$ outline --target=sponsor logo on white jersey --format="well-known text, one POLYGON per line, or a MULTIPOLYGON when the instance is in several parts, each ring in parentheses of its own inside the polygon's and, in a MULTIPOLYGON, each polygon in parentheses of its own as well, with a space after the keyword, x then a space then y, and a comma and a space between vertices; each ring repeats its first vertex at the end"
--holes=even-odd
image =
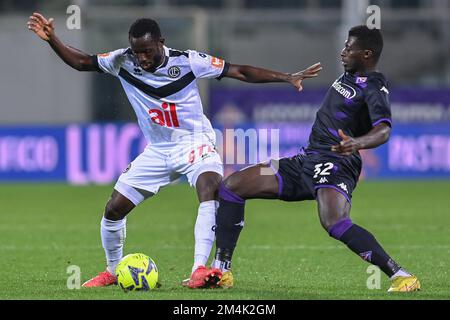
POLYGON ((176 109, 176 105, 173 103, 162 103, 162 109, 164 110, 158 109, 149 109, 148 113, 149 113, 151 121, 161 126, 166 127, 173 127, 177 128, 180 127, 176 109))
POLYGON ((189 135, 193 137, 206 135, 215 141, 215 133, 210 122, 203 112, 203 108, 196 80, 202 78, 218 78, 222 73, 226 63, 221 59, 192 50, 180 51, 164 47, 165 62, 153 72, 147 72, 141 69, 130 49, 125 47, 106 54, 98 55, 98 63, 101 70, 118 77, 135 112, 141 129, 148 143, 155 145, 161 143, 177 143, 177 137, 189 135))

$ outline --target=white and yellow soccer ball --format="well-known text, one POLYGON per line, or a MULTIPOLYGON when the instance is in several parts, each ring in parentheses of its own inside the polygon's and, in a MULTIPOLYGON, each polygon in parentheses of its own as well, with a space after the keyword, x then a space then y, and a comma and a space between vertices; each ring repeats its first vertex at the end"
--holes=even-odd
POLYGON ((145 291, 155 289, 158 285, 158 276, 159 276, 157 267, 154 261, 147 255, 141 253, 127 254, 119 263, 116 267, 116 273, 118 285, 126 292, 131 291, 145 291))

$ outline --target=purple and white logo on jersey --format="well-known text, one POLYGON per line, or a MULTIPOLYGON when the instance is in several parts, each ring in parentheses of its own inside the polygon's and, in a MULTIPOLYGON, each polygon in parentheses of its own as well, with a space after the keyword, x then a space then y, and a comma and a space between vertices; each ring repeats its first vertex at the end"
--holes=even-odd
POLYGON ((357 77, 356 80, 356 84, 365 83, 367 81, 367 77, 357 77))
POLYGON ((174 78, 176 78, 180 76, 181 71, 179 67, 177 66, 173 66, 168 69, 168 73, 169 77, 174 78))

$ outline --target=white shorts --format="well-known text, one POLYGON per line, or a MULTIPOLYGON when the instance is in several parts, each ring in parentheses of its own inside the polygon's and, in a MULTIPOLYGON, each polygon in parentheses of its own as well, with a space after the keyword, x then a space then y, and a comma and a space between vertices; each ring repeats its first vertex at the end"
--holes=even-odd
POLYGON ((142 153, 132 162, 129 165, 120 176, 114 188, 136 205, 143 201, 146 197, 145 192, 156 194, 161 188, 169 184, 183 175, 186 176, 191 186, 195 187, 198 177, 205 172, 215 172, 223 177, 223 165, 220 157, 212 142, 203 142, 196 144, 191 141, 187 141, 164 147, 148 145, 142 153))

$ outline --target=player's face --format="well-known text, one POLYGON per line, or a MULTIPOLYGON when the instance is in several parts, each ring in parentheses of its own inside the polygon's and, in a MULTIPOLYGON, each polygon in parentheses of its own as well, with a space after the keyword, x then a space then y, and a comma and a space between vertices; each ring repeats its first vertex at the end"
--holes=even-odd
POLYGON ((129 42, 134 56, 136 57, 141 68, 149 72, 154 72, 158 66, 162 64, 164 56, 164 39, 154 40, 151 38, 150 34, 147 34, 142 37, 136 38, 130 37, 129 42))
POLYGON ((357 38, 350 36, 346 41, 344 47, 341 52, 341 60, 345 71, 352 73, 356 72, 362 69, 364 65, 365 50, 358 47, 357 43, 357 38))

